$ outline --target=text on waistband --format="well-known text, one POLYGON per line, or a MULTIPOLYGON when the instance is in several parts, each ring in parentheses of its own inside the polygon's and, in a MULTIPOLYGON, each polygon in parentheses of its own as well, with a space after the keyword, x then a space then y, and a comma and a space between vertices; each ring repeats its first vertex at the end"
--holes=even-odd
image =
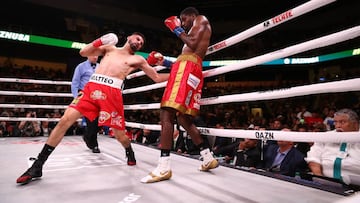
POLYGON ((96 75, 92 75, 91 78, 91 80, 93 80, 109 84, 113 84, 114 83, 113 79, 107 77, 96 75))

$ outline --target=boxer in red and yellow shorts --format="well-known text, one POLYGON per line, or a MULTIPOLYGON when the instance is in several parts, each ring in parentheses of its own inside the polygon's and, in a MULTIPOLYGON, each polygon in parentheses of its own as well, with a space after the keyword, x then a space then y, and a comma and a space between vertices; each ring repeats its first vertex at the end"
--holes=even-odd
POLYGON ((183 54, 178 57, 176 61, 172 66, 169 78, 162 99, 161 103, 161 107, 170 107, 175 109, 184 114, 188 114, 194 116, 198 114, 200 110, 200 102, 202 91, 203 82, 202 65, 202 59, 195 54, 183 54))
POLYGON ((85 86, 83 90, 79 92, 78 96, 71 103, 69 107, 75 108, 82 114, 90 120, 94 120, 99 114, 98 125, 101 126, 109 126, 109 127, 121 130, 125 130, 125 123, 123 103, 123 99, 121 90, 123 82, 122 80, 112 77, 102 75, 98 74, 93 74, 88 82, 85 86))

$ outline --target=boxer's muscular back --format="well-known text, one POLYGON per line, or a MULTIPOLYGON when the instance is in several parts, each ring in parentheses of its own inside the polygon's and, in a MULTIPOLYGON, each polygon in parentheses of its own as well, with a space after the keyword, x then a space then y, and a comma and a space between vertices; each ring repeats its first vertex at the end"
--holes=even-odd
POLYGON ((205 16, 199 15, 195 20, 193 25, 191 29, 189 30, 188 35, 196 40, 197 46, 195 46, 195 49, 192 49, 185 44, 182 50, 183 55, 184 54, 189 53, 194 53, 203 58, 205 57, 208 47, 209 46, 212 32, 211 27, 209 22, 205 16))

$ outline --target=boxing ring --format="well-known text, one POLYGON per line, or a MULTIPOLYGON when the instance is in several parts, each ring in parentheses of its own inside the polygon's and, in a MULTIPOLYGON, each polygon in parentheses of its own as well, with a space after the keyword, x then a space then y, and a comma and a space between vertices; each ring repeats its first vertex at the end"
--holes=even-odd
POLYGON ((124 150, 115 139, 104 136, 98 136, 101 154, 93 154, 86 147, 80 136, 66 136, 50 157, 44 167, 42 180, 35 180, 25 186, 16 185, 15 180, 17 176, 23 172, 24 168, 28 168, 27 157, 36 155, 46 140, 46 137, 23 138, 0 138, 0 162, 4 169, 0 171, 0 202, 5 203, 26 202, 30 203, 47 202, 71 202, 75 203, 88 202, 135 202, 139 203, 158 202, 171 202, 175 203, 190 202, 211 202, 215 203, 226 202, 243 202, 247 203, 262 202, 333 202, 344 199, 344 195, 321 190, 291 182, 221 166, 215 170, 205 173, 197 170, 201 162, 199 160, 174 154, 171 155, 172 161, 173 176, 169 181, 165 181, 154 184, 141 184, 140 180, 157 162, 160 150, 137 144, 133 144, 137 160, 137 166, 127 166, 124 150))
MULTIPOLYGON (((276 176, 265 171, 237 168, 224 164, 212 171, 204 173, 197 170, 200 162, 196 157, 183 156, 175 154, 171 154, 173 175, 169 181, 165 181, 154 184, 141 184, 140 179, 156 166, 159 155, 158 149, 136 143, 133 146, 137 160, 137 165, 132 167, 126 165, 125 154, 124 150, 117 141, 106 136, 98 136, 99 145, 101 149, 101 154, 93 154, 87 149, 80 136, 66 136, 49 158, 44 167, 42 180, 32 182, 25 186, 16 185, 15 180, 28 166, 28 157, 37 155, 48 137, 32 137, 0 138, 0 162, 4 170, 0 171, 0 203, 25 202, 98 202, 103 201, 112 202, 245 202, 359 202, 359 194, 346 186, 325 181, 316 182, 282 176, 276 176)), ((201 105, 215 105, 224 103, 257 101, 326 93, 353 92, 360 90, 360 78, 293 87, 287 89, 212 97, 201 99, 201 105)), ((360 26, 354 27, 259 56, 244 60, 240 62, 204 71, 204 77, 209 77, 229 73, 306 51, 354 39, 360 36, 360 26)), ((320 133, 306 132, 258 131, 206 128, 201 126, 200 130, 204 135, 259 139, 285 140, 303 142, 325 141, 330 142, 360 142, 359 132, 346 132, 339 134, 334 132, 320 133)), ((335 1, 333 0, 313 0, 278 15, 288 17, 280 22, 269 19, 245 31, 209 47, 207 54, 213 53, 320 7, 335 1)), ((70 85, 70 82, 12 78, 0 78, 0 82, 15 83, 35 83, 53 85, 70 85)), ((18 91, 0 91, 0 95, 7 95, 72 97, 71 93, 25 92, 18 91)), ((66 109, 66 105, 4 104, 0 104, 1 108, 27 108, 66 109)), ((124 95, 139 93, 165 87, 167 82, 123 90, 124 95)), ((125 104, 125 110, 140 109, 148 110, 159 109, 160 103, 150 103, 146 104, 125 104)), ((34 118, 0 117, 3 121, 59 121, 55 118, 34 118)), ((126 122, 126 126, 141 129, 160 130, 160 126, 156 124, 147 124, 131 122, 126 122)), ((143 76, 144 72, 140 71, 129 75, 128 80, 143 76)), ((156 69, 161 70, 163 66, 156 69)))

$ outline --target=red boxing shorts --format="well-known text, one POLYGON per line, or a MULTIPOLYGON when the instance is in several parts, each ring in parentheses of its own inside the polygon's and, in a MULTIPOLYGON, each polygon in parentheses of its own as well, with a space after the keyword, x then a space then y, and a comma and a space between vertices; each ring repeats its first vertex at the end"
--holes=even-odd
POLYGON ((202 65, 202 59, 195 54, 182 54, 177 58, 176 62, 172 65, 170 75, 162 99, 161 103, 161 107, 170 107, 175 109, 184 114, 188 114, 194 116, 198 115, 200 108, 200 102, 202 91, 203 82, 202 65))
POLYGON ((121 89, 123 81, 119 79, 103 75, 97 74, 93 74, 88 82, 85 86, 83 90, 79 92, 78 96, 71 103, 69 107, 75 108, 77 110, 87 118, 92 121, 99 116, 98 123, 99 126, 106 126, 117 129, 121 130, 125 130, 125 123, 123 103, 123 99, 121 89))

